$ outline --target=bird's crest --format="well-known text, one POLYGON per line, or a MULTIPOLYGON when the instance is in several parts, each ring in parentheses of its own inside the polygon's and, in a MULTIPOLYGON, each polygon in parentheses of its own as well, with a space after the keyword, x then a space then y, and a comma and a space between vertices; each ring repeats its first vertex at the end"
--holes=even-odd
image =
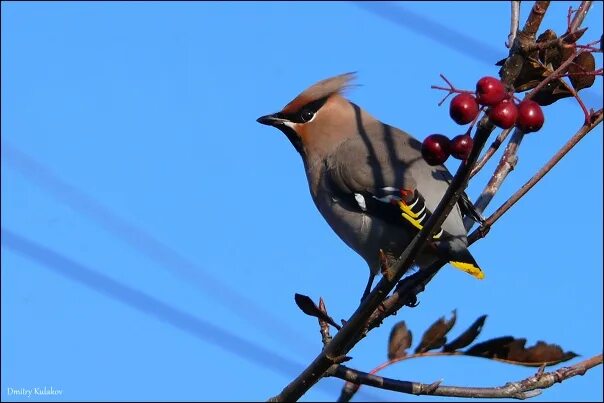
POLYGON ((350 72, 329 78, 318 82, 308 88, 301 93, 283 108, 282 113, 294 113, 296 112, 309 103, 331 95, 336 93, 340 93, 351 86, 351 81, 356 78, 356 73, 350 72))

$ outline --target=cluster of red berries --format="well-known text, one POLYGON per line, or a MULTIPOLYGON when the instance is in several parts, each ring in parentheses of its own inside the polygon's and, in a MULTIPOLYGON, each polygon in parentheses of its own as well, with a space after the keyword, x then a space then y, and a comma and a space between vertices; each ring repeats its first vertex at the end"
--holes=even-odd
POLYGON ((425 138, 422 144, 421 152, 424 159, 428 164, 433 166, 443 164, 451 155, 455 158, 462 160, 467 159, 473 147, 473 141, 470 135, 466 133, 457 136, 450 140, 449 138, 441 134, 432 134, 425 138))
MULTIPOLYGON (((449 110, 450 116, 456 123, 463 125, 473 122, 477 118, 480 111, 480 105, 490 108, 487 113, 492 123, 501 128, 506 129, 516 126, 525 133, 538 131, 544 123, 544 116, 540 106, 535 101, 525 100, 516 105, 511 93, 507 93, 502 82, 494 77, 483 77, 477 82, 475 94, 468 92, 461 92, 452 99, 449 110)), ((422 155, 429 165, 439 165, 444 163, 450 155, 457 159, 464 160, 469 156, 473 145, 472 138, 467 134, 463 134, 450 139, 440 133, 427 136, 422 145, 422 155)))

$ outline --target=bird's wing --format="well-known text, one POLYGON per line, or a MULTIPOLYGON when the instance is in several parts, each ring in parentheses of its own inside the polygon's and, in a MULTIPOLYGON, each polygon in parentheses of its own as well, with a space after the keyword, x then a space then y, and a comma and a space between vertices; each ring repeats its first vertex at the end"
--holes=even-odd
MULTIPOLYGON (((422 159, 420 150, 421 144, 416 140, 394 128, 387 127, 382 137, 370 136, 352 138, 343 143, 327 162, 327 174, 332 188, 338 198, 345 201, 351 209, 379 218, 390 224, 412 233, 419 231, 428 220, 447 189, 451 176, 444 166, 431 167, 422 159)), ((480 278, 478 266, 465 247, 466 235, 459 208, 455 207, 441 228, 438 228, 433 236, 434 241, 444 241, 454 250, 460 249, 459 263, 456 254, 451 261, 455 266, 480 278), (473 265, 461 267, 466 263, 473 265)))
MULTIPOLYGON (((340 198, 348 202, 352 208, 380 218, 391 224, 403 226, 413 231, 421 228, 431 215, 431 206, 426 206, 426 197, 435 196, 439 200, 449 184, 438 179, 438 171, 429 166, 421 159, 421 155, 415 147, 419 147, 414 139, 391 131, 388 138, 362 137, 351 138, 340 146, 327 163, 328 173, 332 186, 340 198), (425 190, 432 187, 429 194, 424 196, 425 190), (417 179, 417 174, 423 174, 421 181, 417 179)), ((443 167, 443 174, 449 173, 443 167)))

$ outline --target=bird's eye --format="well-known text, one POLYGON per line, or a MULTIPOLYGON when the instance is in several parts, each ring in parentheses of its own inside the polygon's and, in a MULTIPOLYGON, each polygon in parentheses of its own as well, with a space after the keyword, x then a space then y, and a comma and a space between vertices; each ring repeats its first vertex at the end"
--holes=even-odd
POLYGON ((315 113, 315 112, 309 109, 304 109, 300 112, 300 116, 303 122, 307 122, 311 120, 314 117, 315 113))

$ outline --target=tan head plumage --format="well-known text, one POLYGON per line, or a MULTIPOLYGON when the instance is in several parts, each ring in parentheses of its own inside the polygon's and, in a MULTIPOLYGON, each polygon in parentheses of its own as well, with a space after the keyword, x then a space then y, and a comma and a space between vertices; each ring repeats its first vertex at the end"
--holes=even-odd
POLYGON ((356 72, 349 72, 320 81, 305 90, 285 106, 282 111, 284 113, 292 113, 297 111, 302 107, 311 102, 331 95, 337 93, 342 93, 347 88, 351 86, 351 81, 356 78, 356 72))

